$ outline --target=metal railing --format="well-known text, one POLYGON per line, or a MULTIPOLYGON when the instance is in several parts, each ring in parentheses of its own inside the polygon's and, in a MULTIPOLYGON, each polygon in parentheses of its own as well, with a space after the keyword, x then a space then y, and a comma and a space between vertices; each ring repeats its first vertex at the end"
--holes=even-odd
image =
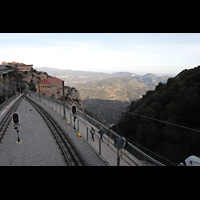
MULTIPOLYGON (((73 128, 75 127, 76 130, 81 133, 82 137, 86 140, 95 151, 99 153, 102 158, 106 161, 108 160, 106 152, 106 148, 109 148, 113 154, 112 156, 114 161, 111 161, 111 165, 117 165, 117 154, 119 156, 121 161, 121 165, 135 166, 166 166, 162 163, 153 158, 146 153, 141 150, 137 147, 129 142, 126 148, 119 151, 119 154, 117 150, 114 146, 114 140, 120 136, 116 133, 101 123, 89 116, 83 112, 77 109, 76 119, 74 123, 74 115, 72 114, 72 110, 70 105, 65 104, 65 117, 72 127, 73 128), (90 139, 90 130, 92 126, 95 130, 95 139, 99 140, 98 145, 92 142, 92 139, 90 139), (103 140, 103 144, 98 133, 101 126, 104 131, 103 140)), ((41 102, 42 102, 57 112, 60 116, 64 117, 63 102, 50 98, 46 96, 40 95, 41 102)), ((39 100, 39 94, 34 94, 37 96, 37 100, 39 100)))

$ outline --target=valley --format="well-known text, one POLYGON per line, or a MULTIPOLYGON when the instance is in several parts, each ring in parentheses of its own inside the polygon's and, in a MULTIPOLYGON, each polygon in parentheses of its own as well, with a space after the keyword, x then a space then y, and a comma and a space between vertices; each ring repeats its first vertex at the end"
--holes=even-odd
POLYGON ((122 112, 124 112, 126 109, 130 104, 129 102, 125 101, 112 100, 98 99, 88 99, 82 101, 85 108, 93 113, 100 118, 102 118, 108 125, 112 125, 117 123, 122 112))
POLYGON ((37 68, 38 70, 47 72, 49 74, 57 77, 65 81, 65 85, 77 88, 80 94, 80 97, 83 103, 84 108, 96 115, 97 117, 102 119, 109 125, 117 123, 122 112, 124 112, 131 102, 139 99, 149 90, 153 90, 159 82, 165 83, 169 77, 164 75, 163 76, 151 74, 150 73, 142 76, 134 73, 126 72, 116 72, 111 74, 100 72, 91 72, 83 71, 67 70, 69 69, 62 70, 54 68, 42 67, 44 68, 37 68))

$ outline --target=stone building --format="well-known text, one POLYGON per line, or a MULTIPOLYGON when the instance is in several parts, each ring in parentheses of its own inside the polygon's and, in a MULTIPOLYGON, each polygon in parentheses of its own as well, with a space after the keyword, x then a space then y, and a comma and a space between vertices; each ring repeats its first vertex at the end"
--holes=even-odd
MULTIPOLYGON (((40 92, 41 95, 45 95, 51 97, 56 98, 56 99, 61 97, 62 95, 63 97, 62 87, 62 83, 64 81, 55 77, 53 78, 48 78, 44 79, 39 82, 40 92)), ((39 93, 38 85, 36 86, 37 90, 37 93, 39 93)))

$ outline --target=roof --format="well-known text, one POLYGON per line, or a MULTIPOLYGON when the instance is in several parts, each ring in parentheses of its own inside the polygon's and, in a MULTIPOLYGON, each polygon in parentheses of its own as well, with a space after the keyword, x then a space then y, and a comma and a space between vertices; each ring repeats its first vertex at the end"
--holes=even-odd
POLYGON ((0 65, 0 71, 10 71, 13 70, 11 71, 15 70, 11 67, 6 65, 0 65))
POLYGON ((55 77, 51 78, 49 78, 43 79, 41 82, 40 80, 40 84, 48 84, 60 82, 64 81, 55 77))

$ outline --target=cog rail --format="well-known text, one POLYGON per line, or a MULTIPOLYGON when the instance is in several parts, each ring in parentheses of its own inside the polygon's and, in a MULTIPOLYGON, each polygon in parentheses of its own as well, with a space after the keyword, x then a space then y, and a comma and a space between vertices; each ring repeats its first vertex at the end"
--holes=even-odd
POLYGON ((26 96, 26 100, 36 109, 43 118, 46 123, 53 134, 56 140, 60 147, 68 165, 71 166, 84 166, 86 165, 85 162, 68 137, 65 132, 62 128, 48 112, 44 110, 41 106, 31 99, 26 96))

